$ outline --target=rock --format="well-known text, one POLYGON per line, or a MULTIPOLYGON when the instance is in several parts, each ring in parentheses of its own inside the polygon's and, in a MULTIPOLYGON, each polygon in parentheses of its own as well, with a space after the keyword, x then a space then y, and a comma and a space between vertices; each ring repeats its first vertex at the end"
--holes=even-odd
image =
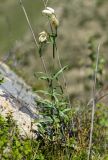
MULTIPOLYGON (((36 102, 36 99, 39 98, 38 95, 34 94, 29 86, 25 84, 25 82, 12 71, 7 65, 2 62, 0 62, 0 71, 1 75, 4 79, 4 81, 0 86, 0 114, 6 117, 7 113, 11 112, 14 120, 15 120, 19 127, 21 135, 25 135, 29 136, 33 135, 33 132, 31 130, 31 125, 33 120, 39 117, 38 114, 36 102)), ((33 125, 32 128, 33 130, 37 130, 37 129, 36 125, 33 125)))

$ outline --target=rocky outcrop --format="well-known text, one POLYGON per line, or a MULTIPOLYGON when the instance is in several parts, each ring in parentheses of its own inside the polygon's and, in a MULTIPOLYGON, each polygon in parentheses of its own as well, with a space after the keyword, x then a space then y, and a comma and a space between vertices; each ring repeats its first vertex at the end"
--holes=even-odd
MULTIPOLYGON (((0 63, 0 71, 1 75, 4 79, 3 83, 1 83, 0 88, 0 114, 6 117, 7 113, 11 112, 14 120, 15 120, 19 127, 21 135, 26 135, 30 136, 34 134, 32 132, 31 129, 31 125, 32 121, 36 118, 38 118, 38 114, 36 102, 36 99, 39 98, 36 94, 34 94, 29 86, 25 84, 25 82, 14 73, 8 66, 1 62, 0 63)), ((33 124, 32 129, 35 130, 37 129, 36 125, 34 125, 33 124)))

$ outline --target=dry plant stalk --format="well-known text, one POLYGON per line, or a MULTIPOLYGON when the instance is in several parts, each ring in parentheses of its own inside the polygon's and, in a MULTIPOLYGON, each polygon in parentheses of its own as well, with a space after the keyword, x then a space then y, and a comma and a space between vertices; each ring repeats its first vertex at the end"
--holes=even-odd
POLYGON ((93 95, 92 101, 93 105, 92 106, 92 112, 91 121, 90 136, 89 144, 88 155, 88 160, 92 159, 91 158, 92 143, 93 132, 94 124, 94 118, 96 105, 97 101, 96 103, 96 91, 97 77, 98 68, 99 58, 99 54, 101 42, 98 46, 97 50, 96 61, 96 65, 94 73, 93 85, 92 92, 92 97, 93 95))
MULTIPOLYGON (((25 8, 22 1, 23 0, 19 0, 20 5, 23 11, 27 22, 30 30, 32 34, 35 44, 36 48, 38 48, 39 50, 39 45, 37 41, 36 37, 31 24, 28 16, 25 8)), ((44 70, 46 74, 48 74, 47 70, 44 59, 43 57, 40 57, 43 67, 44 70)))

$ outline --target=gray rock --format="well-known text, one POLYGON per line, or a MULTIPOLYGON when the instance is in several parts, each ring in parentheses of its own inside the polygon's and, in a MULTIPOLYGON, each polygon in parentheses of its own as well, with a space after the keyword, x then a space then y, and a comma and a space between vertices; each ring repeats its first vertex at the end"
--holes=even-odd
MULTIPOLYGON (((4 117, 5 116, 10 112, 12 113, 13 119, 15 119, 19 127, 21 135, 26 135, 30 136, 33 135, 31 128, 32 121, 37 118, 38 118, 38 114, 36 102, 37 98, 39 98, 38 95, 34 94, 29 86, 20 78, 5 64, 1 62, 0 63, 0 72, 2 77, 4 78, 4 82, 0 85, 0 115, 1 113, 4 117)), ((36 125, 33 125, 32 128, 33 130, 37 130, 37 129, 36 125)))

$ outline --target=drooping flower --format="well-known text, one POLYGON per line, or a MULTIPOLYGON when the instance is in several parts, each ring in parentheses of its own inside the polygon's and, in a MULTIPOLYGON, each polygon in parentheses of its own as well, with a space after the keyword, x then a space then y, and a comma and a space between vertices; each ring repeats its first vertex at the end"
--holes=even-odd
POLYGON ((53 15, 55 12, 56 11, 52 8, 51 7, 47 7, 47 10, 51 11, 53 15))
POLYGON ((49 7, 47 7, 47 8, 42 11, 42 12, 44 15, 51 16, 53 13, 54 15, 54 11, 55 12, 53 8, 49 7))
POLYGON ((42 11, 42 13, 50 18, 50 20, 52 27, 57 28, 59 24, 59 22, 56 16, 55 11, 54 9, 50 7, 46 7, 46 9, 42 11))
POLYGON ((43 32, 39 33, 39 42, 42 43, 47 41, 47 37, 48 37, 47 33, 45 31, 41 31, 43 32))
POLYGON ((49 10, 43 10, 42 12, 44 15, 51 16, 52 14, 53 13, 49 10))

